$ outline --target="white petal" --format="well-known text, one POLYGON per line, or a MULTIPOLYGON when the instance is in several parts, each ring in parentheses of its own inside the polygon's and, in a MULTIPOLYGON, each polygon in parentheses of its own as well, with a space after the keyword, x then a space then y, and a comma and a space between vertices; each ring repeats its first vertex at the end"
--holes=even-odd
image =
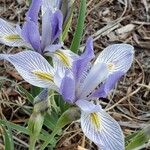
POLYGON ((0 43, 7 44, 5 45, 18 47, 21 46, 26 46, 29 45, 22 40, 24 39, 22 39, 14 26, 7 22, 2 19, 0 19, 0 43))
POLYGON ((98 111, 100 112, 96 112, 90 113, 91 114, 82 111, 81 114, 81 126, 84 133, 88 138, 92 141, 102 150, 124 150, 124 137, 120 127, 118 123, 107 113, 103 110, 102 109, 98 111))
POLYGON ((106 63, 110 72, 111 73, 115 71, 121 71, 125 73, 126 73, 131 66, 133 59, 134 55, 133 46, 132 46, 128 44, 113 44, 115 45, 111 45, 104 49, 100 54, 96 60, 94 64, 101 63, 106 63))
POLYGON ((55 52, 51 53, 49 53, 45 54, 51 56, 53 60, 53 64, 54 68, 57 73, 57 77, 60 76, 60 78, 63 78, 65 74, 66 69, 71 69, 73 61, 79 56, 69 50, 56 50, 55 52))
POLYGON ((53 81, 54 75, 54 71, 53 69, 47 61, 43 56, 36 52, 30 51, 24 51, 13 55, 1 54, 0 57, 1 59, 5 59, 14 65, 16 69, 19 73, 24 79, 25 80, 31 84, 39 87, 46 88, 54 88, 55 86, 55 85, 53 81))
POLYGON ((72 66, 73 61, 76 59, 77 59, 78 55, 69 50, 56 50, 54 53, 54 57, 58 57, 56 58, 67 68, 71 68, 72 66))
POLYGON ((72 52, 68 50, 57 50, 56 52, 47 54, 47 55, 52 56, 53 62, 53 66, 56 73, 55 72, 54 79, 55 83, 59 88, 61 84, 61 82, 62 80, 65 75, 66 70, 70 70, 72 65, 73 60, 77 57, 78 57, 77 55, 72 52))

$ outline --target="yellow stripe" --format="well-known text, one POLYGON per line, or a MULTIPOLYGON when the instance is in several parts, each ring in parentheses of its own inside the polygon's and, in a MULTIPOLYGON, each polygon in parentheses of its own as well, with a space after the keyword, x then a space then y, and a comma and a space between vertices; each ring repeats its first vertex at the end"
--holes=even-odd
POLYGON ((100 129, 100 119, 97 113, 91 113, 90 116, 91 121, 94 126, 98 129, 100 129))
POLYGON ((43 80, 47 80, 53 82, 53 76, 49 73, 38 70, 35 70, 31 72, 39 78, 43 80))
POLYGON ((4 37, 6 40, 11 41, 20 40, 21 39, 19 35, 17 34, 10 34, 12 35, 8 35, 4 37))
POLYGON ((64 53, 58 50, 55 52, 56 56, 57 56, 61 59, 60 60, 66 65, 64 66, 71 67, 68 57, 65 55, 64 54, 64 53))

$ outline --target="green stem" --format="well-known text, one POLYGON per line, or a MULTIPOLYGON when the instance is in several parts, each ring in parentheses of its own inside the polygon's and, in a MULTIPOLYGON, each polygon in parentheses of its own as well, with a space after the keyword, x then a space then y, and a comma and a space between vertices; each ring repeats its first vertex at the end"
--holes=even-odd
POLYGON ((79 48, 82 37, 83 32, 84 28, 84 25, 86 13, 86 0, 81 0, 80 3, 80 9, 78 18, 77 25, 75 32, 74 37, 72 41, 70 49, 74 52, 77 53, 77 52, 79 48))
POLYGON ((29 146, 29 150, 35 150, 36 139, 32 137, 32 134, 30 137, 29 146))

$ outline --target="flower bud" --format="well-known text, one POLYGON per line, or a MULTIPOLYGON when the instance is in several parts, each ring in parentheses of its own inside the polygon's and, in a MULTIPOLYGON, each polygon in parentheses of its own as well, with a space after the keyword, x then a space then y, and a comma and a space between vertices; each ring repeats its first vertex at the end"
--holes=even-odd
POLYGON ((48 99, 48 89, 44 89, 39 95, 35 97, 34 102, 34 104, 33 113, 32 113, 28 122, 28 127, 30 138, 30 145, 32 148, 30 149, 33 149, 34 146, 36 141, 37 140, 43 125, 44 119, 44 115, 47 110, 48 109, 50 105, 48 99))
POLYGON ((50 107, 50 103, 48 99, 48 89, 44 89, 39 95, 35 97, 34 102, 34 107, 33 112, 40 113, 44 113, 42 112, 48 111, 46 110, 50 107))

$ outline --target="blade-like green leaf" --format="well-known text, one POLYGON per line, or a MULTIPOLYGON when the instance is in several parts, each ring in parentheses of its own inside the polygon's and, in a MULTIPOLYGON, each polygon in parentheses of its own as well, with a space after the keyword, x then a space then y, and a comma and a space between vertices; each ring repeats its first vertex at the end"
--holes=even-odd
MULTIPOLYGON (((126 149, 127 150, 134 150, 148 142, 150 139, 150 125, 148 125, 148 126, 138 132, 136 133, 138 134, 134 134, 134 135, 131 139, 130 137, 130 142, 127 144, 126 149)), ((128 139, 129 141, 129 138, 128 139)))
POLYGON ((50 142, 51 144, 53 139, 54 139, 55 135, 57 135, 60 130, 66 125, 73 122, 74 121, 78 119, 79 119, 80 115, 80 112, 78 108, 74 107, 73 107, 71 108, 70 108, 62 114, 60 118, 59 118, 57 123, 53 131, 50 136, 49 136, 47 141, 45 141, 41 147, 41 150, 44 150, 50 142))
POLYGON ((61 115, 63 113, 68 109, 70 108, 68 107, 71 107, 68 102, 67 104, 63 99, 61 95, 56 95, 54 98, 57 105, 60 109, 61 115))
POLYGON ((80 9, 78 19, 77 26, 75 31, 73 40, 72 41, 70 49, 74 52, 77 53, 77 52, 79 48, 82 37, 83 32, 84 28, 84 25, 86 13, 86 0, 81 0, 80 3, 80 9))
POLYGON ((18 91, 23 95, 25 95, 30 102, 33 103, 34 98, 31 93, 29 93, 26 89, 21 86, 18 86, 18 91))
POLYGON ((34 98, 35 97, 40 93, 42 89, 40 87, 32 86, 31 89, 31 94, 34 98))
POLYGON ((10 129, 7 124, 8 130, 4 127, 2 127, 4 135, 4 140, 5 150, 14 150, 14 144, 11 130, 10 129))
MULTIPOLYGON (((29 133, 28 129, 24 127, 13 123, 6 120, 1 120, 0 118, 0 125, 5 125, 5 126, 9 125, 11 129, 18 131, 27 135, 29 135, 29 133)), ((43 141, 47 141, 48 140, 47 136, 48 138, 50 136, 48 132, 45 131, 41 133, 39 137, 39 139, 41 139, 43 141)), ((53 140, 55 140, 54 138, 53 140)))

